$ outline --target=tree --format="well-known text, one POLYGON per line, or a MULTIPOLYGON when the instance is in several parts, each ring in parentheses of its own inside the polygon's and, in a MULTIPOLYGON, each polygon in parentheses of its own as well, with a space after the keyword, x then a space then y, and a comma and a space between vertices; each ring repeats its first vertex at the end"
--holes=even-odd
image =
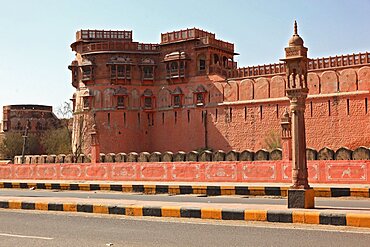
POLYGON ((269 151, 273 150, 277 148, 281 148, 281 137, 278 132, 274 131, 275 130, 270 130, 270 131, 267 135, 264 140, 265 144, 265 146, 269 151))
POLYGON ((65 100, 57 109, 57 111, 56 113, 60 119, 71 119, 73 114, 73 110, 70 102, 66 102, 65 100))
POLYGON ((71 124, 72 120, 71 118, 73 111, 69 102, 65 102, 60 105, 57 109, 56 113, 60 119, 60 124, 57 128, 53 128, 48 130, 42 135, 41 142, 46 154, 68 154, 72 153, 72 129, 71 124))
POLYGON ((72 152, 71 145, 71 134, 69 129, 62 125, 60 128, 47 130, 43 135, 41 139, 41 143, 45 150, 46 154, 68 154, 72 152))
MULTIPOLYGON (((14 156, 23 154, 22 153, 23 141, 23 137, 22 133, 18 132, 9 132, 5 133, 2 141, 0 144, 0 152, 5 159, 9 159, 13 160, 14 156)), ((25 149, 25 154, 41 154, 43 150, 41 145, 40 144, 40 139, 37 135, 33 134, 29 134, 27 139, 27 143, 25 149)))

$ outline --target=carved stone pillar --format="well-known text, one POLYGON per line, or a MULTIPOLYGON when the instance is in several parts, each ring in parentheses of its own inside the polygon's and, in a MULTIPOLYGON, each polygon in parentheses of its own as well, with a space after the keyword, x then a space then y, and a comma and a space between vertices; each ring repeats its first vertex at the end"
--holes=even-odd
POLYGON ((308 90, 304 88, 299 89, 291 89, 287 90, 288 97, 290 101, 290 106, 292 126, 292 181, 293 183, 292 188, 305 189, 309 189, 307 168, 306 149, 305 124, 304 116, 305 108, 305 100, 307 96, 308 90))
POLYGON ((281 134, 282 146, 282 160, 286 161, 288 160, 292 160, 292 146, 291 127, 291 119, 289 115, 289 113, 286 109, 282 118, 281 119, 281 124, 282 130, 281 134))
POLYGON ((308 183, 308 177, 306 153, 306 146, 305 123, 304 115, 305 109, 305 102, 308 94, 307 79, 308 62, 307 55, 307 48, 303 46, 304 42, 303 39, 298 35, 297 28, 297 24, 295 21, 294 26, 294 33, 292 37, 289 41, 289 46, 285 50, 286 56, 283 60, 286 64, 286 94, 290 101, 291 132, 292 142, 292 185, 288 192, 288 208, 314 208, 314 192, 308 183))
POLYGON ((98 132, 95 124, 93 124, 92 129, 90 134, 91 136, 91 163, 99 163, 100 161, 100 145, 99 141, 98 132))

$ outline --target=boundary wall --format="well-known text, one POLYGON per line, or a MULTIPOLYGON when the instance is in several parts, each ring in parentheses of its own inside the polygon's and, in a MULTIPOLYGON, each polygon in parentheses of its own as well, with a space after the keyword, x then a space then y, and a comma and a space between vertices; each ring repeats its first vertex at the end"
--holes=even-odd
MULTIPOLYGON (((289 183, 291 180, 291 161, 222 161, 218 162, 142 162, 98 163, 94 164, 88 163, 76 163, 30 164, 16 165, 12 164, 4 165, 0 165, 0 179, 6 179, 54 180, 90 180, 113 181, 166 181, 170 182, 174 181, 179 182, 244 182, 289 183)), ((308 163, 309 183, 342 184, 370 184, 370 161, 366 160, 310 160, 308 163)))

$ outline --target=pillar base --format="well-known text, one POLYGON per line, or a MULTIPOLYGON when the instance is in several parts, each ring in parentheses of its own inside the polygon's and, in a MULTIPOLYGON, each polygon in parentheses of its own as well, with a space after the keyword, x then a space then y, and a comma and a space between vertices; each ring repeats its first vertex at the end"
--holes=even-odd
POLYGON ((316 207, 315 206, 314 199, 315 198, 314 194, 314 190, 312 188, 310 189, 288 189, 288 208, 303 208, 307 209, 316 207))

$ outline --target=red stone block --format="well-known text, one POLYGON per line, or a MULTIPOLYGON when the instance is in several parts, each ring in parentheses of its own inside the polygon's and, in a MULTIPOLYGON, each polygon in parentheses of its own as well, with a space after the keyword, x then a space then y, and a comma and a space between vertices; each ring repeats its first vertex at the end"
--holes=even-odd
POLYGON ((276 182, 277 176, 276 162, 254 162, 253 163, 244 165, 243 168, 243 181, 248 182, 263 181, 267 181, 276 182))
POLYGON ((217 163, 210 163, 212 162, 205 164, 205 172, 204 170, 206 181, 220 181, 218 182, 225 181, 236 181, 237 179, 237 167, 236 163, 229 164, 217 163))
POLYGON ((200 181, 201 177, 201 165, 192 163, 193 164, 184 163, 186 164, 177 163, 173 163, 175 164, 168 164, 172 166, 171 171, 171 181, 200 181))

